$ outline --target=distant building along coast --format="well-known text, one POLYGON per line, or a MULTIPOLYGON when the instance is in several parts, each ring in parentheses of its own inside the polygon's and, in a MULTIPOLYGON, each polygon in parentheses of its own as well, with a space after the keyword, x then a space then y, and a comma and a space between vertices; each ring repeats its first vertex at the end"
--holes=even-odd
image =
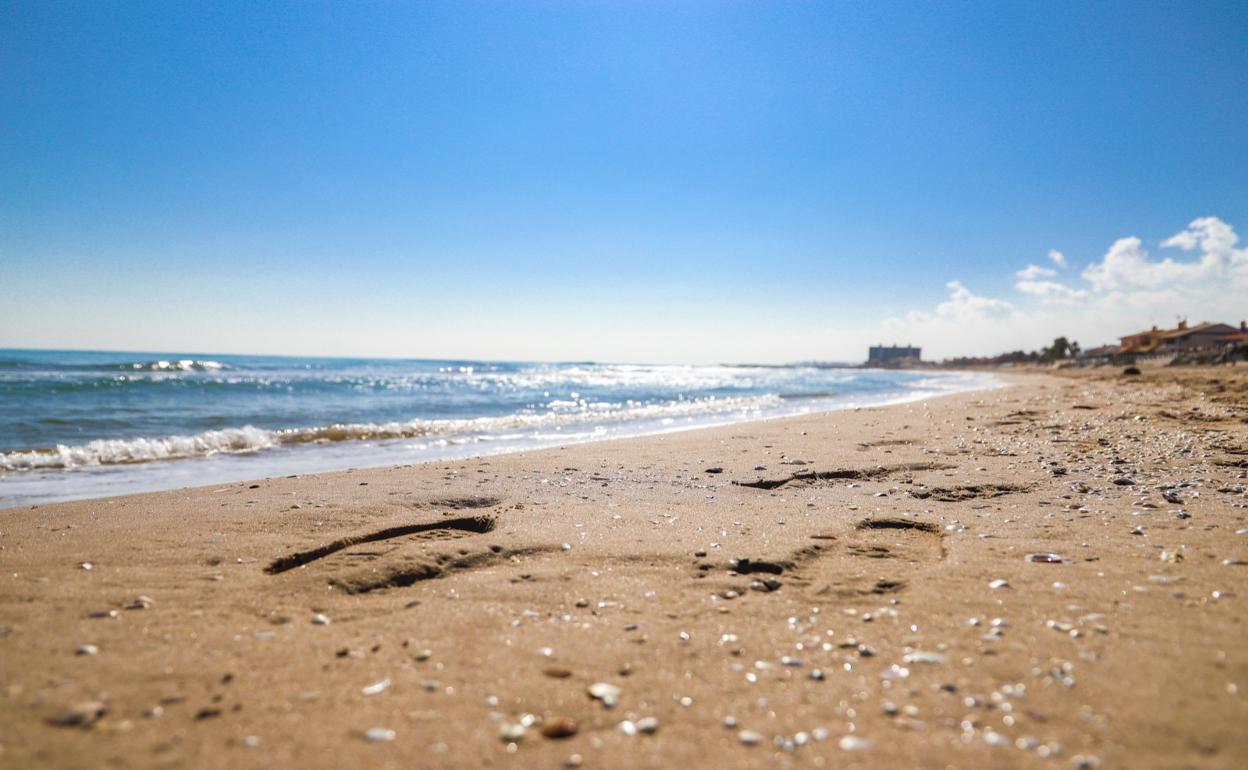
POLYGON ((1121 337, 1119 346, 1106 346, 1096 351, 1105 361, 1124 362, 1167 362, 1178 359, 1205 359, 1209 363, 1248 359, 1248 322, 1241 321, 1238 328, 1229 324, 1208 322, 1192 325, 1182 319, 1176 328, 1164 330, 1154 326, 1150 329, 1121 337))
POLYGON ((921 348, 917 347, 893 345, 889 346, 878 345, 869 348, 867 366, 896 367, 916 364, 920 362, 921 356, 921 348))
POLYGON ((1236 325, 1214 322, 1191 324, 1182 318, 1173 329, 1162 329, 1157 326, 1120 337, 1118 343, 1085 348, 1065 337, 1057 337, 1051 346, 1032 352, 1018 350, 987 357, 966 357, 947 359, 940 363, 921 361, 921 348, 908 345, 878 345, 869 347, 868 358, 864 366, 873 368, 902 369, 940 367, 1035 365, 1085 366, 1116 365, 1156 366, 1190 364, 1248 363, 1248 321, 1241 321, 1236 325))

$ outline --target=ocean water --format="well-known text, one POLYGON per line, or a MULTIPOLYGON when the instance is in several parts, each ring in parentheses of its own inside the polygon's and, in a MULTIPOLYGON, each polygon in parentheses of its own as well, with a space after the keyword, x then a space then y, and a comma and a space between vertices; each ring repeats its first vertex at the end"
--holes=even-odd
POLYGON ((813 367, 703 366, 319 358, 14 350, 0 350, 0 508, 245 480, 260 477, 420 462, 917 399, 938 394, 992 386, 987 375, 813 367))

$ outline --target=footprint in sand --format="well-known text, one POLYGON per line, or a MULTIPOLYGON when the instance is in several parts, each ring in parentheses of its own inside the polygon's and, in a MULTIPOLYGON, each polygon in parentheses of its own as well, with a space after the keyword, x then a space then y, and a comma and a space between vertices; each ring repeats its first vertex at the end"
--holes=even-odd
POLYGON ((1017 484, 977 484, 947 487, 936 487, 911 490, 910 495, 919 499, 929 499, 944 502, 958 502, 976 499, 992 498, 1029 491, 1032 486, 1017 484))
POLYGON ((845 558, 824 560, 817 564, 818 569, 812 576, 812 587, 817 595, 848 597, 897 593, 928 567, 940 562, 945 556, 942 533, 938 524, 906 518, 879 517, 860 520, 846 539, 845 558))
MULTIPOLYGON (((812 593, 822 597, 834 596, 846 598, 894 593, 903 590, 908 582, 945 557, 942 529, 935 523, 903 518, 880 517, 863 519, 848 533, 841 536, 830 534, 812 535, 817 543, 801 548, 782 558, 738 558, 724 566, 734 575, 752 578, 751 583, 738 585, 741 581, 732 582, 729 587, 741 593, 760 577, 771 576, 774 585, 812 593)), ((706 565, 699 565, 700 574, 706 575, 706 565)))
POLYGON ((957 466, 939 463, 920 462, 858 469, 840 469, 828 471, 802 470, 787 476, 770 479, 761 478, 753 481, 733 481, 733 485, 756 489, 773 490, 791 484, 817 485, 821 482, 852 480, 877 480, 901 473, 944 470, 952 469, 957 466))
MULTIPOLYGON (((474 569, 515 557, 556 550, 557 546, 543 546, 514 549, 476 543, 449 551, 432 547, 443 541, 470 538, 491 532, 496 528, 497 520, 494 516, 480 515, 390 527, 370 532, 346 536, 324 545, 275 558, 264 570, 268 575, 278 575, 294 569, 314 565, 319 577, 328 579, 329 584, 349 594, 358 594, 387 588, 408 586, 420 581, 437 578, 456 572, 474 569)), ((460 507, 483 507, 476 505, 466 505, 460 507)))

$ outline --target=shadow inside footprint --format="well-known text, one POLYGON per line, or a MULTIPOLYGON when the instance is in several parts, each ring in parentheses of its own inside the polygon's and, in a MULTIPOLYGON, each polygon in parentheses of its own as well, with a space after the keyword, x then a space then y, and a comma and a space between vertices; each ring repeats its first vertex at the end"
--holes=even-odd
POLYGON ((900 473, 925 471, 948 470, 956 466, 941 463, 919 462, 859 469, 841 469, 826 471, 802 470, 785 477, 770 479, 759 479, 752 481, 732 481, 733 485, 764 490, 773 490, 791 483, 815 484, 826 481, 849 480, 878 480, 900 473))
POLYGON ((354 546, 406 536, 443 531, 457 531, 478 534, 488 533, 496 527, 496 520, 492 517, 481 516, 450 519, 441 521, 392 527, 369 533, 344 537, 323 546, 287 555, 273 560, 265 569, 266 574, 275 575, 296 568, 354 546))
POLYGON ((949 487, 935 487, 910 491, 911 496, 920 499, 930 499, 943 502, 958 502, 975 499, 993 498, 1028 491, 1030 487, 1017 484, 980 484, 949 487))
POLYGON ((872 530, 887 529, 914 530, 936 534, 940 534, 940 528, 934 523, 918 521, 908 519, 888 517, 862 519, 856 526, 861 530, 868 529, 872 530))
POLYGON ((392 559, 380 565, 348 571, 329 580, 331 586, 348 594, 357 595, 386 589, 410 586, 422 581, 443 577, 455 573, 473 570, 525 557, 559 550, 558 546, 534 546, 516 549, 506 549, 495 547, 453 555, 445 553, 431 554, 410 554, 400 558, 392 559))

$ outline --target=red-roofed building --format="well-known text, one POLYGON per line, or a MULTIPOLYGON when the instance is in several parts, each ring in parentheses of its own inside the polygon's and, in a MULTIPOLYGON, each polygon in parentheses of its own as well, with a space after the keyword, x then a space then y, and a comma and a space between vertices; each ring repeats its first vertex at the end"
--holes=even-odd
POLYGON ((1116 352, 1120 354, 1145 354, 1155 352, 1160 344, 1161 336, 1165 333, 1154 325, 1151 330, 1136 333, 1120 337, 1120 345, 1116 352))
POLYGON ((1233 333, 1220 338, 1221 344, 1228 345, 1248 345, 1248 321, 1241 321, 1239 330, 1233 333))
POLYGON ((1182 352, 1206 348, 1218 348, 1225 344, 1223 339, 1240 331, 1228 324, 1207 322, 1191 326, 1182 320, 1176 329, 1162 333, 1160 339, 1160 348, 1175 352, 1182 352))

